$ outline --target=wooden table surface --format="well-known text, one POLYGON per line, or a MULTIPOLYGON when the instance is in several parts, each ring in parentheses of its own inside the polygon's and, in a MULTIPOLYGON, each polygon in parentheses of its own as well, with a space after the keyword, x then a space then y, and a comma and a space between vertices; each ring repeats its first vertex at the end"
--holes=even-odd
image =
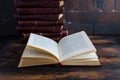
POLYGON ((90 37, 94 44, 97 49, 97 53, 99 57, 99 59, 102 65, 98 67, 83 67, 61 66, 54 65, 46 66, 41 66, 25 68, 18 69, 17 66, 21 55, 25 45, 20 43, 18 40, 0 39, 0 80, 120 80, 120 44, 119 42, 115 40, 115 37, 107 36, 104 37, 100 36, 90 36, 90 37))

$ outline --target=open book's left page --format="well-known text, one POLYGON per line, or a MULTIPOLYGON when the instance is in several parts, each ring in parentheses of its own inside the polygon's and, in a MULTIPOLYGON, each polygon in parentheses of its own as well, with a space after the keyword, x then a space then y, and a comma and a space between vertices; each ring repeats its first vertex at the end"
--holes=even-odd
POLYGON ((51 39, 47 38, 46 37, 35 34, 31 33, 27 44, 27 47, 41 51, 52 55, 59 59, 59 57, 58 44, 56 42, 51 39))
POLYGON ((22 54, 20 62, 18 66, 19 68, 22 67, 35 66, 42 65, 55 64, 59 62, 57 58, 53 56, 50 55, 50 54, 36 50, 26 47, 24 50, 23 54, 22 54))

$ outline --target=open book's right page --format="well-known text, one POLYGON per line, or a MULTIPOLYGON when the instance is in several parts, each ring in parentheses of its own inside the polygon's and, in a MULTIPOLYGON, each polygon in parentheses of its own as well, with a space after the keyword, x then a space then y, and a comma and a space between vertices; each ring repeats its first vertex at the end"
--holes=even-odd
POLYGON ((67 59, 71 58, 78 55, 86 53, 96 52, 96 50, 92 43, 85 32, 84 31, 80 31, 82 32, 75 33, 71 35, 65 37, 59 41, 59 46, 60 56, 60 60, 63 61, 67 59))

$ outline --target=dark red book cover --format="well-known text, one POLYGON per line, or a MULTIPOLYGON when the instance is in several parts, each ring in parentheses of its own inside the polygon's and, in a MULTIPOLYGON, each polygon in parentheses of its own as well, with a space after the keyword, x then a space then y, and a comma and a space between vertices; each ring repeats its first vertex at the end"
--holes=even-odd
MULTIPOLYGON (((59 33, 38 33, 39 35, 42 35, 52 39, 56 41, 57 42, 62 39, 63 37, 68 35, 68 30, 65 29, 63 29, 62 32, 59 33), (58 36, 58 34, 61 34, 58 36), (57 34, 57 36, 55 36, 57 34), (52 35, 54 35, 53 37, 52 35), (63 36, 61 36, 62 34, 63 36), (48 36, 48 35, 50 35, 48 36)), ((27 34, 30 34, 30 33, 23 33, 23 38, 21 40, 22 43, 27 43, 27 40, 28 40, 29 36, 26 36, 27 34)), ((36 33, 37 34, 37 33, 36 33)))
POLYGON ((19 14, 26 15, 30 15, 43 14, 58 14, 63 13, 63 7, 59 7, 61 8, 16 8, 16 13, 19 14))
POLYGON ((29 1, 25 1, 15 0, 15 6, 18 7, 42 7, 40 8, 46 7, 50 7, 48 8, 52 7, 50 8, 55 7, 59 7, 63 5, 64 5, 64 1, 45 1, 47 0, 40 1, 42 0, 38 1, 31 1, 33 2, 29 1))
POLYGON ((33 1, 37 2, 38 1, 38 2, 43 1, 63 1, 65 0, 20 0, 18 1, 30 2, 35 2, 33 1))
POLYGON ((59 26, 64 24, 64 21, 62 17, 59 21, 24 21, 18 20, 18 26, 25 27, 37 26, 35 27, 39 26, 59 26))
MULTIPOLYGON (((60 37, 61 38, 68 35, 68 30, 62 30, 62 32, 58 33, 34 33, 37 34, 51 38, 60 37)), ((23 33, 23 37, 26 38, 28 38, 30 34, 31 33, 23 33)))
POLYGON ((42 27, 19 27, 15 28, 17 29, 17 31, 24 33, 28 33, 32 32, 35 33, 36 31, 36 33, 40 32, 38 33, 43 32, 47 32, 45 33, 50 32, 61 32, 63 30, 63 26, 56 26, 58 27, 54 26, 45 26, 47 27, 43 26, 44 27, 40 26, 42 27))
MULTIPOLYGON (((55 38, 50 38, 53 40, 57 42, 59 42, 59 40, 63 39, 59 37, 53 37, 55 38)), ((23 44, 26 44, 28 40, 28 38, 22 38, 21 41, 23 44)))
POLYGON ((60 20, 63 16, 63 14, 48 14, 50 15, 46 14, 43 14, 39 15, 15 15, 16 17, 16 19, 21 20, 39 20, 48 21, 46 20, 50 21, 48 20, 52 21, 56 21, 60 20))

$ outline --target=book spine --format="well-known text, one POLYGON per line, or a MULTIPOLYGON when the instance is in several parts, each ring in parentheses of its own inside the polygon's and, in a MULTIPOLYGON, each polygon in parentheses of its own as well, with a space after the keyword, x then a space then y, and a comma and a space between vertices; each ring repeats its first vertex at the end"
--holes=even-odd
MULTIPOLYGON (((60 39, 61 41, 61 38, 59 37, 53 37, 55 38, 50 38, 53 40, 57 42, 59 42, 60 39)), ((22 43, 26 44, 28 40, 28 38, 22 38, 21 41, 22 43)))
POLYGON ((17 8, 16 11, 17 14, 27 15, 31 15, 42 14, 58 14, 63 13, 63 7, 59 7, 61 8, 17 8))
POLYGON ((42 21, 46 20, 44 21, 49 20, 54 21, 58 21, 60 18, 58 14, 48 14, 50 15, 44 14, 40 14, 42 15, 15 15, 16 17, 16 19, 21 20, 44 20, 42 21))
POLYGON ((55 37, 57 38, 50 38, 56 41, 57 42, 59 42, 59 40, 63 39, 59 37, 55 37))
POLYGON ((64 22, 63 18, 58 21, 18 21, 18 26, 26 27, 30 27, 35 26, 35 27, 40 26, 53 26, 53 25, 55 26, 59 26, 64 24, 64 22))
POLYGON ((43 0, 45 1, 41 1, 35 2, 37 1, 32 2, 28 1, 27 2, 18 0, 15 1, 15 6, 18 7, 52 7, 50 8, 55 7, 60 7, 61 6, 60 2, 62 1, 47 1, 43 0))
POLYGON ((45 1, 65 1, 63 0, 20 0, 18 1, 30 2, 34 2, 45 1))
MULTIPOLYGON (((34 33, 37 34, 51 38, 60 37, 61 38, 68 35, 68 30, 63 30, 62 32, 58 33, 34 33)), ((31 33, 23 33, 24 38, 28 38, 30 34, 31 33)))
POLYGON ((57 26, 59 27, 53 26, 49 27, 23 27, 25 28, 21 27, 17 27, 17 29, 16 27, 17 31, 25 33, 29 33, 27 32, 31 33, 30 32, 36 33, 34 32, 61 32, 63 28, 63 26, 57 26))

